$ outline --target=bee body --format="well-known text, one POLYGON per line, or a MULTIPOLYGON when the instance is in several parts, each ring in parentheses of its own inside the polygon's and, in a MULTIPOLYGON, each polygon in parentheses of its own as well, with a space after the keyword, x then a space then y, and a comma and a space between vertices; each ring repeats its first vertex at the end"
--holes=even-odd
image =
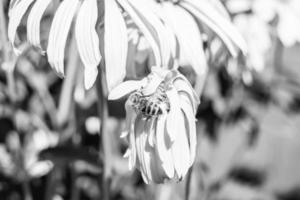
POLYGON ((137 91, 131 95, 131 101, 134 108, 137 112, 141 112, 145 117, 158 117, 158 116, 163 114, 169 112, 170 108, 169 100, 168 100, 163 84, 160 84, 159 86, 153 94, 146 96, 140 91, 137 91))

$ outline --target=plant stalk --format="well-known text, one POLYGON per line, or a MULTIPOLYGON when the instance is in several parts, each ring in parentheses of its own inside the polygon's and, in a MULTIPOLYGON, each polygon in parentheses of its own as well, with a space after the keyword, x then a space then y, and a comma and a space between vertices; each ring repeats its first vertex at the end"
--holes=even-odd
POLYGON ((190 192, 191 188, 190 190, 192 178, 193 166, 189 169, 189 170, 187 175, 185 189, 185 200, 189 200, 190 194, 190 192))
POLYGON ((101 183, 102 181, 102 188, 101 188, 104 200, 109 200, 110 198, 110 188, 112 172, 112 152, 110 148, 111 143, 107 125, 108 113, 108 92, 106 79, 104 67, 104 63, 102 62, 99 69, 99 74, 97 78, 97 83, 98 105, 98 111, 99 117, 101 121, 100 130, 101 142, 99 148, 99 152, 103 151, 103 173, 101 183))
POLYGON ((76 49, 76 42, 74 37, 72 37, 71 40, 70 49, 69 47, 68 63, 66 67, 67 69, 67 74, 66 78, 63 83, 61 95, 59 100, 59 104, 57 114, 57 119, 56 123, 59 129, 60 128, 68 121, 70 115, 70 111, 72 107, 73 99, 73 94, 75 86, 76 76, 77 78, 78 66, 78 53, 76 49))

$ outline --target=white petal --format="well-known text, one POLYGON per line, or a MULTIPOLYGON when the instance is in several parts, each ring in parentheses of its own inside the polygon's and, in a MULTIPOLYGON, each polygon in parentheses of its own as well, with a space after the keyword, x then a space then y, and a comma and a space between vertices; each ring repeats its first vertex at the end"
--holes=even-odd
POLYGON ((143 86, 145 85, 146 79, 143 79, 138 81, 132 80, 126 81, 120 84, 112 90, 109 94, 108 99, 110 100, 114 100, 122 98, 124 96, 129 94, 134 91, 139 89, 143 86))
POLYGON ((96 81, 96 80, 98 73, 98 65, 94 65, 96 64, 92 65, 84 65, 85 69, 84 70, 84 85, 86 90, 90 89, 94 84, 96 81))
POLYGON ((126 138, 128 136, 129 132, 126 130, 124 131, 122 131, 120 137, 121 138, 126 138))
POLYGON ((188 81, 184 76, 180 75, 181 76, 176 77, 173 83, 178 93, 185 93, 189 98, 192 105, 193 105, 193 109, 194 113, 196 113, 199 103, 199 98, 192 87, 188 81))
POLYGON ((150 167, 151 166, 150 163, 151 152, 150 150, 146 148, 147 140, 147 131, 149 127, 149 120, 147 120, 140 115, 138 115, 135 124, 135 133, 136 147, 138 159, 140 163, 140 170, 142 173, 144 177, 143 178, 147 184, 148 182, 152 180, 152 175, 150 167))
POLYGON ((184 177, 188 170, 190 165, 191 161, 189 146, 189 145, 187 137, 187 129, 186 129, 182 111, 181 112, 180 105, 180 101, 179 96, 177 93, 176 89, 174 87, 169 89, 166 93, 170 102, 170 110, 169 115, 167 119, 167 132, 172 141, 171 150, 173 159, 174 167, 179 178, 180 179, 184 177), (171 118, 170 115, 174 115, 171 118))
POLYGON ((159 156, 162 163, 162 167, 169 178, 173 178, 175 174, 174 171, 174 165, 172 159, 172 155, 170 145, 172 144, 167 144, 165 133, 166 115, 164 115, 157 119, 156 135, 156 139, 157 145, 156 143, 157 152, 159 156))
POLYGON ((178 120, 181 123, 176 124, 177 129, 176 130, 173 134, 174 134, 176 138, 172 145, 171 149, 173 158, 174 166, 179 179, 181 179, 185 176, 189 169, 191 162, 191 157, 187 135, 187 130, 185 126, 184 120, 183 113, 180 113, 178 116, 177 114, 178 120))
MULTIPOLYGON (((223 15, 223 17, 224 17, 229 20, 231 19, 231 18, 228 12, 221 1, 219 0, 210 0, 210 2, 212 5, 213 6, 214 6, 219 13, 223 15)), ((242 0, 238 0, 240 1, 242 0)))
POLYGON ((10 12, 21 0, 11 0, 9 4, 9 14, 10 12))
POLYGON ((99 46, 99 39, 96 30, 96 25, 98 18, 98 13, 97 0, 85 0, 82 4, 77 16, 76 24, 75 29, 75 33, 77 44, 79 54, 82 61, 84 65, 84 81, 86 89, 90 89, 95 82, 98 74, 98 66, 100 63, 102 57, 101 56, 99 46))
MULTIPOLYGON (((143 95, 147 96, 152 94, 156 91, 158 87, 162 82, 164 79, 154 74, 149 80, 148 84, 143 88, 142 87, 142 91, 143 95)), ((148 77, 150 77, 149 75, 148 77)))
MULTIPOLYGON (((169 25, 165 23, 166 15, 165 11, 162 8, 161 4, 159 4, 154 1, 148 1, 146 0, 148 4, 147 5, 148 9, 151 9, 160 19, 163 23, 165 28, 165 32, 167 36, 167 40, 168 40, 171 51, 171 56, 172 54, 173 58, 178 58, 178 44, 177 39, 174 32, 169 26, 169 25)), ((174 67, 176 67, 175 65, 174 67)))
POLYGON ((180 56, 179 58, 181 62, 188 62, 193 68, 198 75, 202 75, 207 73, 207 68, 206 57, 203 48, 203 44, 200 31, 196 21, 187 11, 178 6, 174 6, 169 3, 164 3, 163 6, 165 13, 165 17, 166 23, 170 26, 175 33, 177 37, 179 43, 180 49, 180 56))
POLYGON ((195 115, 193 111, 192 106, 189 102, 190 101, 181 97, 180 98, 180 106, 184 114, 185 120, 188 124, 185 126, 189 126, 185 128, 188 129, 188 134, 190 149, 191 162, 190 165, 192 165, 195 159, 196 151, 197 138, 196 135, 196 122, 195 115))
POLYGON ((135 115, 133 116, 132 116, 130 124, 129 139, 129 147, 131 151, 131 153, 129 157, 129 169, 131 170, 135 167, 137 163, 136 159, 137 155, 137 152, 135 138, 134 126, 135 126, 136 115, 135 115))
POLYGON ((119 3, 123 8, 129 15, 132 19, 133 21, 139 28, 144 35, 146 39, 149 43, 153 51, 155 57, 156 63, 156 65, 160 66, 162 65, 162 61, 161 61, 159 45, 155 37, 155 33, 153 33, 153 31, 149 29, 143 20, 137 13, 129 3, 127 0, 118 0, 119 3))
POLYGON ((132 107, 131 102, 127 100, 125 104, 126 116, 126 126, 125 130, 122 134, 121 137, 129 137, 129 148, 127 148, 131 151, 128 153, 129 161, 128 165, 130 170, 134 168, 136 164, 136 151, 135 142, 134 129, 135 121, 137 116, 135 112, 132 107))
POLYGON ((42 17, 46 9, 49 5, 51 1, 52 0, 36 0, 36 1, 33 6, 28 17, 27 26, 27 36, 29 43, 30 43, 34 46, 42 50, 40 42, 40 25, 42 17))
POLYGON ((136 117, 136 113, 133 108, 131 103, 130 100, 127 100, 125 103, 126 119, 125 127, 125 131, 122 133, 120 137, 123 138, 127 136, 128 136, 128 135, 132 129, 132 124, 134 124, 136 117))
POLYGON ((13 46, 14 49, 16 54, 20 54, 20 52, 14 45, 16 34, 17 29, 23 17, 27 10, 34 0, 21 0, 23 1, 14 2, 10 11, 9 17, 8 30, 8 37, 13 46))
POLYGON ((171 58, 171 50, 168 36, 165 27, 161 21, 149 8, 151 5, 150 1, 146 0, 131 0, 130 2, 132 6, 136 9, 136 12, 140 15, 143 20, 144 18, 144 23, 148 24, 149 27, 154 30, 157 36, 158 43, 160 47, 161 52, 162 64, 164 66, 168 66, 170 58, 171 58))
POLYGON ((194 16, 200 20, 200 22, 204 23, 216 33, 222 40, 232 55, 235 57, 238 55, 238 47, 245 55, 247 51, 247 46, 245 41, 232 24, 231 22, 226 19, 220 14, 208 3, 204 1, 186 0, 180 3, 180 5, 181 5, 186 9, 191 12, 194 16))
POLYGON ((126 74, 126 63, 128 47, 127 28, 124 19, 118 6, 114 0, 105 0, 105 14, 104 31, 105 29, 104 36, 104 45, 105 61, 107 82, 109 91, 117 85, 122 82, 126 74))
POLYGON ((155 131, 156 131, 155 129, 157 124, 157 120, 151 120, 149 129, 148 138, 148 142, 151 147, 154 147, 155 143, 155 131))
POLYGON ((50 31, 49 36, 47 51, 48 60, 50 64, 56 71, 59 75, 64 76, 64 52, 68 34, 74 16, 78 6, 79 6, 80 2, 79 0, 64 0, 60 5, 58 9, 57 10, 52 23, 50 31))
POLYGON ((128 148, 123 156, 125 158, 129 158, 131 154, 131 150, 132 149, 128 148))
POLYGON ((149 178, 148 178, 143 170, 141 170, 141 173, 143 181, 147 184, 151 183, 150 182, 149 178))
POLYGON ((166 94, 169 100, 170 104, 170 110, 167 117, 166 126, 167 133, 173 143, 176 139, 178 129, 177 125, 183 122, 181 121, 179 121, 178 115, 180 115, 180 100, 177 92, 175 88, 171 88, 171 89, 166 91, 166 94))

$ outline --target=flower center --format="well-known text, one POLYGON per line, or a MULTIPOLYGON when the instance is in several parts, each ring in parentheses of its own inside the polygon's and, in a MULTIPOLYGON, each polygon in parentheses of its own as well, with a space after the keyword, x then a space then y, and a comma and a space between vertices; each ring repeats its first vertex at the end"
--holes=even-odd
POLYGON ((170 110, 170 105, 169 100, 166 94, 166 91, 164 87, 164 82, 159 85, 159 86, 153 94, 146 96, 139 90, 135 92, 130 95, 129 99, 132 103, 132 105, 136 112, 140 112, 145 117, 158 117, 158 116, 169 112, 170 110))

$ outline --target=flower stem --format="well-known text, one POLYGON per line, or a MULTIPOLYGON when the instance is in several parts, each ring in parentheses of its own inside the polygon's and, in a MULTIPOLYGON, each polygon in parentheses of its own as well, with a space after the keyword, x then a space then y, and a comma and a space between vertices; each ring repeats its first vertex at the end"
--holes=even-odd
POLYGON ((190 190, 192 178, 193 166, 189 169, 187 176, 185 190, 185 200, 189 200, 190 194, 190 190))
POLYGON ((77 78, 78 66, 78 53, 76 49, 76 42, 74 37, 72 37, 70 46, 69 51, 67 70, 67 75, 63 83, 61 95, 59 101, 59 105, 57 113, 57 122, 56 122, 59 128, 63 126, 68 120, 70 116, 70 111, 72 107, 73 99, 73 94, 75 86, 76 76, 77 78))
POLYGON ((22 184, 24 195, 24 199, 27 200, 31 200, 33 199, 31 193, 30 184, 28 180, 25 180, 22 184))
POLYGON ((103 199, 105 200, 109 200, 110 198, 110 188, 112 169, 112 153, 110 147, 111 142, 110 139, 109 133, 107 129, 108 109, 108 101, 107 103, 108 92, 105 73, 104 66, 103 62, 100 65, 98 78, 97 79, 97 83, 98 105, 98 110, 99 116, 101 120, 100 133, 101 137, 101 142, 99 147, 99 151, 100 153, 102 149, 103 155, 103 164, 104 162, 102 179, 101 181, 102 183, 102 189, 103 199))

